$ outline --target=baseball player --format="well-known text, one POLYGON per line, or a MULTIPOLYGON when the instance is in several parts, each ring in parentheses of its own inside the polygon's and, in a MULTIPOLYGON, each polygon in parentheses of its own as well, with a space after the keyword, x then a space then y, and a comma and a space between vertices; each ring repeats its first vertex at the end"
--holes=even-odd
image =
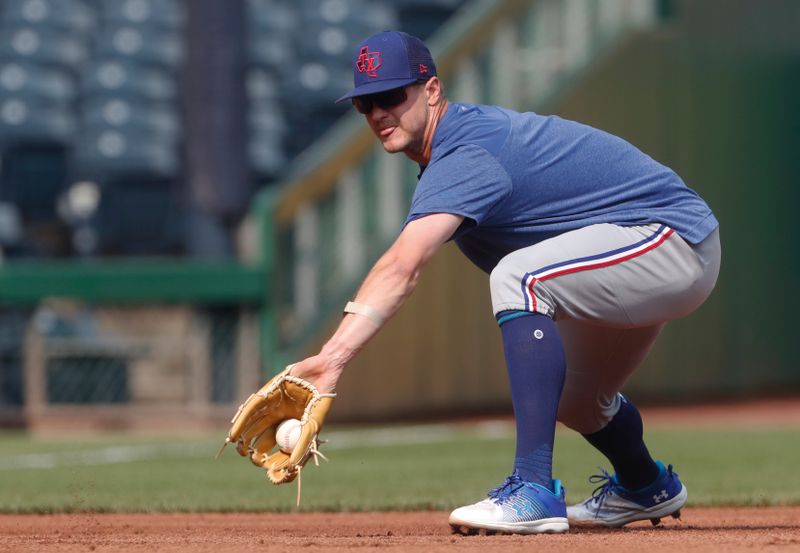
POLYGON ((455 530, 469 533, 481 530, 517 533, 565 532, 571 522, 619 527, 632 521, 677 515, 688 494, 673 468, 653 459, 644 443, 641 414, 619 390, 645 358, 666 323, 694 311, 712 292, 721 262, 718 223, 707 204, 672 171, 622 139, 579 123, 533 113, 519 113, 500 107, 449 102, 428 48, 418 38, 389 30, 363 40, 354 59, 354 89, 338 101, 351 100, 388 153, 402 153, 419 164, 421 172, 408 217, 399 236, 369 272, 335 333, 317 354, 292 366, 291 374, 311 382, 323 393, 332 393, 345 366, 412 294, 424 266, 444 243, 451 239, 474 264, 489 274, 493 310, 502 336, 516 422, 516 450, 512 474, 482 501, 454 510, 449 519, 455 530), (556 420, 577 431, 609 459, 615 473, 592 477, 601 484, 591 498, 567 508, 563 486, 550 474, 556 420))

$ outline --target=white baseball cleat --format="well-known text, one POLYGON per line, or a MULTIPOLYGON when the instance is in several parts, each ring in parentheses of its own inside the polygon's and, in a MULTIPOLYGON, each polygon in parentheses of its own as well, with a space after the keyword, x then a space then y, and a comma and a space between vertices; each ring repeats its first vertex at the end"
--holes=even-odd
POLYGON ((549 533, 561 533, 569 530, 563 488, 559 480, 554 480, 552 491, 540 485, 525 481, 515 472, 500 486, 489 492, 489 497, 475 504, 458 508, 451 513, 449 522, 454 532, 465 534, 513 533, 518 534, 549 533))

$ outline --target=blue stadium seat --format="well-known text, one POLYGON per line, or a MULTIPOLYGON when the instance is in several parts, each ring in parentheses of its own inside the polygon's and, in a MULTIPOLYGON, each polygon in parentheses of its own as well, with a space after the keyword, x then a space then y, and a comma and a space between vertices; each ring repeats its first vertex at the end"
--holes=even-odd
POLYGON ((105 97, 85 101, 81 107, 80 116, 81 124, 84 129, 98 130, 103 129, 116 129, 127 135, 146 135, 159 142, 178 142, 181 131, 179 115, 171 104, 163 104, 132 102, 125 98, 115 97, 105 97))
POLYGON ((151 133, 132 132, 106 127, 84 129, 75 144, 72 157, 73 177, 77 180, 90 180, 102 183, 124 175, 137 174, 172 178, 178 174, 179 164, 177 145, 173 142, 155 139, 151 133))
POLYGON ((297 32, 300 22, 300 14, 293 4, 278 0, 247 0, 247 13, 251 34, 263 33, 267 34, 276 33, 291 34, 297 32))
POLYGON ((270 179, 276 178, 286 167, 287 159, 284 144, 287 128, 285 117, 279 105, 274 101, 262 101, 260 102, 252 102, 248 117, 250 133, 248 147, 248 153, 253 171, 261 178, 270 179))
POLYGON ((86 33, 95 25, 96 16, 93 10, 83 2, 79 0, 3 0, 0 4, 0 21, 12 27, 28 26, 33 27, 48 27, 59 30, 86 33))
POLYGON ((448 19, 458 8, 464 4, 465 0, 393 0, 398 15, 400 28, 413 35, 426 39, 448 19))
POLYGON ((368 36, 386 29, 394 28, 397 22, 394 11, 386 4, 375 2, 332 0, 315 1, 303 0, 300 4, 304 33, 299 36, 296 32, 293 36, 295 47, 300 53, 304 61, 315 61, 326 64, 337 64, 349 67, 354 52, 359 42, 368 36))
POLYGON ((131 26, 162 27, 167 29, 180 30, 185 24, 186 16, 182 2, 171 0, 101 0, 101 16, 103 21, 114 26, 131 26))
POLYGON ((22 95, 8 95, 0 99, 0 146, 23 142, 55 142, 67 144, 75 134, 77 127, 76 117, 73 111, 35 101, 22 95))
POLYGON ((255 67, 251 67, 248 71, 246 77, 246 87, 248 99, 251 103, 273 103, 280 98, 280 87, 278 79, 274 74, 261 68, 255 67))
POLYGON ((327 111, 343 112, 341 104, 334 104, 335 100, 344 94, 352 88, 352 74, 348 65, 344 67, 336 66, 331 67, 316 61, 308 61, 297 66, 295 71, 285 77, 282 84, 284 102, 289 111, 296 110, 311 110, 320 109, 327 111))
POLYGON ((321 63, 333 69, 337 67, 344 71, 349 69, 354 51, 361 40, 373 32, 372 28, 352 22, 337 25, 317 22, 307 22, 308 38, 297 43, 296 49, 303 62, 314 62, 321 63))
POLYGON ((106 188, 112 182, 122 182, 129 178, 136 179, 173 181, 180 172, 181 162, 179 148, 182 138, 181 118, 178 108, 180 102, 178 76, 183 60, 183 41, 182 28, 185 22, 184 3, 172 0, 94 0, 99 14, 99 28, 93 43, 91 60, 81 68, 79 85, 80 99, 79 117, 81 131, 75 142, 71 157, 72 180, 90 180, 106 188))
POLYGON ((61 105, 65 107, 75 101, 77 94, 77 88, 75 79, 71 73, 62 68, 44 66, 25 62, 9 61, 0 61, 0 99, 11 96, 20 96, 29 100, 61 105))
POLYGON ((0 29, 0 59, 11 60, 25 60, 32 63, 61 66, 75 67, 85 61, 88 56, 88 49, 85 43, 75 34, 48 28, 27 26, 21 27, 2 25, 0 29))
POLYGON ((287 129, 286 120, 283 111, 278 103, 273 101, 252 102, 249 112, 249 126, 253 134, 266 135, 281 137, 286 133, 287 129))
POLYGON ((159 30, 152 28, 126 25, 122 26, 114 26, 108 25, 102 28, 96 39, 95 52, 102 53, 103 57, 126 59, 137 63, 160 67, 173 71, 177 71, 183 59, 183 47, 181 34, 177 32, 159 30))
POLYGON ((276 31, 271 33, 251 34, 247 42, 248 56, 252 64, 258 67, 263 68, 278 76, 294 71, 298 55, 293 46, 291 35, 276 31))
POLYGON ((85 97, 104 97, 108 96, 136 98, 143 100, 155 102, 176 102, 178 98, 178 85, 173 74, 157 67, 149 67, 124 59, 111 59, 99 58, 93 60, 86 65, 82 71, 79 87, 81 95, 85 97))
MULTIPOLYGON (((398 20, 392 2, 359 0, 297 0, 292 2, 277 0, 249 0, 248 5, 251 28, 249 54, 252 66, 279 85, 281 104, 285 110, 291 132, 283 132, 284 144, 289 155, 297 153, 317 139, 348 109, 348 105, 337 105, 333 102, 352 87, 351 63, 353 54, 359 42, 369 35, 382 30, 396 27, 398 20)), ((261 104, 250 93, 250 100, 252 137, 250 146, 252 159, 261 150, 267 152, 259 162, 266 168, 273 157, 274 136, 266 131, 267 124, 261 104)))
MULTIPOLYGON (((301 0, 298 5, 304 24, 312 24, 341 26, 352 25, 368 29, 370 33, 377 32, 396 27, 397 21, 394 5, 390 2, 369 2, 362 0, 301 0)), ((361 40, 367 36, 360 36, 357 41, 361 40)))
POLYGON ((285 148, 282 141, 273 136, 256 135, 251 137, 248 143, 248 156, 251 164, 251 168, 258 177, 267 180, 274 180, 285 171, 288 161, 285 148))

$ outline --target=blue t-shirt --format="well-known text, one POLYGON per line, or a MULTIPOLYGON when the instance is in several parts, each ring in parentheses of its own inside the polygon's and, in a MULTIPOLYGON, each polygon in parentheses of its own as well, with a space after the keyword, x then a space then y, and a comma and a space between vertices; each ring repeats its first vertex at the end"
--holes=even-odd
POLYGON ((430 162, 421 174, 406 223, 433 213, 453 213, 466 218, 452 238, 467 257, 487 273, 508 253, 562 233, 598 223, 611 223, 626 226, 659 223, 667 224, 691 244, 699 243, 717 227, 718 223, 707 204, 672 171, 620 138, 588 126, 556 117, 517 112, 494 106, 451 103, 435 131, 430 162))

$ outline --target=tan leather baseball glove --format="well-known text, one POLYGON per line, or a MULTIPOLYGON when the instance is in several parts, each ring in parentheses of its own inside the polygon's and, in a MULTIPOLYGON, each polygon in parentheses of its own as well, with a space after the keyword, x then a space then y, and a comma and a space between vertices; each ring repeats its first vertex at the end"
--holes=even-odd
POLYGON ((303 379, 290 375, 291 365, 264 385, 259 391, 249 397, 239 408, 233 419, 225 444, 234 443, 239 454, 248 457, 257 466, 264 468, 270 481, 276 484, 288 483, 296 478, 309 459, 320 457, 318 435, 336 394, 322 394, 310 383, 303 379), (300 438, 289 455, 276 448, 276 430, 279 424, 288 419, 298 419, 301 423, 300 438))

